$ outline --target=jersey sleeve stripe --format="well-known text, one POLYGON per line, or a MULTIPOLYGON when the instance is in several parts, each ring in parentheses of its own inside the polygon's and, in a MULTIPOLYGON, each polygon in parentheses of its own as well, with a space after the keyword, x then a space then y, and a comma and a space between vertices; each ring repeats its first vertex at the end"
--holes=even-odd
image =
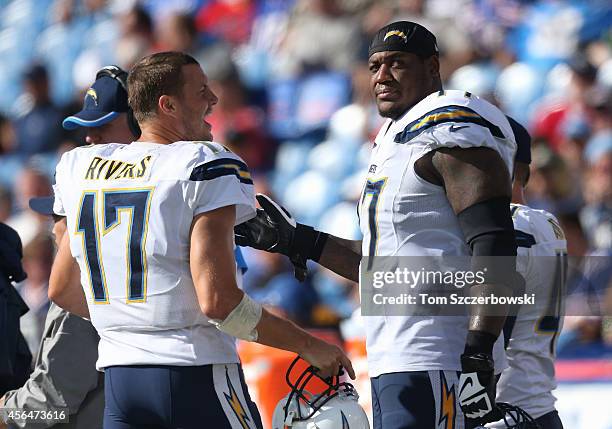
POLYGON ((253 183, 250 173, 246 164, 235 159, 229 158, 222 158, 199 165, 194 168, 188 180, 197 181, 211 180, 223 176, 233 175, 237 177, 241 183, 249 184, 253 184, 253 183))
POLYGON ((515 236, 516 242, 518 247, 531 248, 534 244, 535 246, 536 242, 535 237, 531 234, 519 230, 515 230, 515 236))
POLYGON ((473 110, 467 107, 455 105, 450 105, 435 109, 429 112, 407 125, 402 132, 398 133, 394 139, 395 143, 403 144, 408 142, 425 130, 444 123, 473 123, 484 127, 488 129, 494 137, 501 138, 506 138, 500 128, 484 118, 473 110))

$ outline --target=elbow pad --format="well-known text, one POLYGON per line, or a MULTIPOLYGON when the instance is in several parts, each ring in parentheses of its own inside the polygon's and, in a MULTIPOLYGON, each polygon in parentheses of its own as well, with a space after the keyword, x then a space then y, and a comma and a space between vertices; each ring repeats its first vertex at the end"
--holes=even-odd
POLYGON ((237 338, 247 341, 257 341, 258 337, 258 333, 256 327, 260 320, 262 315, 262 305, 254 301, 245 292, 240 302, 223 321, 213 320, 210 321, 221 331, 237 338))
POLYGON ((471 247, 472 257, 471 267, 473 271, 484 271, 487 284, 505 284, 514 289, 516 281, 516 262, 517 248, 513 224, 510 209, 510 197, 498 197, 477 203, 465 209, 457 215, 460 226, 464 234, 467 244, 471 247))

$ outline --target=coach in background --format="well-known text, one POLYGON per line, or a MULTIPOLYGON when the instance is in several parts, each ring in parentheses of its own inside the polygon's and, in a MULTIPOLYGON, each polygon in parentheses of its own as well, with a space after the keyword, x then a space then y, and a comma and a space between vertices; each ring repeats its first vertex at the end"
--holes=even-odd
MULTIPOLYGON (((93 429, 102 428, 104 404, 104 376, 96 370, 95 363, 98 357, 98 335, 90 322, 68 312, 52 303, 46 318, 44 332, 34 371, 22 387, 8 392, 0 400, 0 407, 13 408, 28 411, 62 411, 67 412, 69 423, 63 424, 52 421, 35 423, 11 420, 7 422, 16 427, 33 429, 55 427, 66 429, 74 428, 93 429)), ((127 73, 116 66, 109 66, 100 70, 92 87, 87 90, 82 111, 63 120, 63 127, 67 129, 86 128, 86 143, 99 144, 114 142, 127 143, 139 137, 140 133, 136 122, 131 120, 127 99, 126 84, 127 73)), ((55 222, 53 230, 56 240, 62 237, 66 228, 66 218, 53 213, 53 197, 31 199, 30 206, 36 212, 53 217, 55 222)), ((0 429, 4 429, 4 423, 0 420, 0 429)), ((75 282, 81 281, 76 277, 75 282)))
MULTIPOLYGON (((11 283, 24 280, 26 276, 21 264, 22 252, 22 244, 19 236, 16 231, 0 222, 0 367, 0 394, 22 384, 27 378, 30 369, 31 355, 26 342, 20 331, 20 317, 28 311, 27 306, 11 283)), ((0 426, 2 425, 0 417, 0 426)))

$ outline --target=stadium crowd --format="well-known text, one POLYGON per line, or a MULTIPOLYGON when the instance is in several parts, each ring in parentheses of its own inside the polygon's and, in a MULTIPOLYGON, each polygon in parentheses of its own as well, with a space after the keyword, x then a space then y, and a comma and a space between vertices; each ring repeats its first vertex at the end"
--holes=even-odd
MULTIPOLYGON (((583 274, 569 285, 595 298, 598 309, 577 310, 567 319, 559 343, 559 357, 612 357, 612 315, 612 121, 612 6, 607 1, 501 0, 161 0, 0 0, 0 220, 18 230, 24 244, 24 266, 29 278, 18 287, 31 312, 22 318, 22 330, 35 356, 48 305, 46 288, 54 252, 49 219, 30 210, 27 203, 31 197, 51 195, 54 168, 62 152, 87 143, 82 131, 66 131, 60 126, 63 118, 79 110, 82 99, 98 68, 109 63, 128 69, 143 55, 162 50, 186 51, 198 59, 211 80, 219 101, 210 120, 215 138, 247 160, 258 191, 273 195, 300 221, 347 238, 359 238, 356 206, 365 174, 372 140, 381 123, 368 88, 367 45, 374 32, 388 21, 406 19, 422 23, 438 36, 442 76, 448 89, 463 89, 491 100, 529 129, 534 140, 531 179, 526 198, 532 207, 546 209, 558 217, 567 237, 569 253, 583 274)), ((244 249, 248 266, 243 285, 251 296, 274 307, 306 327, 337 327, 358 308, 358 292, 350 283, 312 265, 306 284, 298 283, 288 262, 280 255, 244 249)), ((358 335, 350 322, 342 324, 345 336, 358 335)))

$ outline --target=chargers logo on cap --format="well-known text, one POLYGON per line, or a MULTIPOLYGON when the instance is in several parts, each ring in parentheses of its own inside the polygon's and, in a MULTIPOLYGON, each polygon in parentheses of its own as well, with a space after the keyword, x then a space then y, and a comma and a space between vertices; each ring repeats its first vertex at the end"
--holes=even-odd
POLYGON ((386 39, 392 36, 396 36, 402 38, 406 44, 407 42, 407 37, 404 32, 397 30, 391 30, 393 31, 388 31, 385 35, 383 39, 383 41, 384 41, 388 40, 386 39))
POLYGON ((86 93, 86 96, 90 96, 93 100, 95 105, 98 106, 98 98, 95 89, 91 88, 89 88, 86 93))

